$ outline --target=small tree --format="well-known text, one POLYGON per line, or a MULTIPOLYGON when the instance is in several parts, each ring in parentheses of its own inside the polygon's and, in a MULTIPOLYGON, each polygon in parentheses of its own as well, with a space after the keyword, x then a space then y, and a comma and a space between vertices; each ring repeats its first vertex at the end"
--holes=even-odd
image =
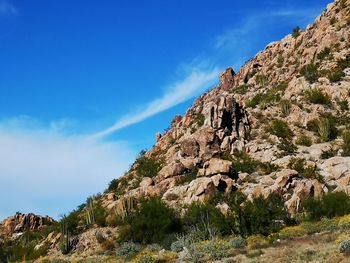
POLYGON ((139 207, 130 215, 125 219, 125 223, 130 226, 120 235, 121 241, 131 240, 131 241, 144 243, 148 244, 153 243, 159 243, 165 239, 169 234, 177 232, 181 230, 181 225, 179 220, 176 215, 174 210, 163 203, 159 197, 153 197, 147 200, 142 200, 139 207))

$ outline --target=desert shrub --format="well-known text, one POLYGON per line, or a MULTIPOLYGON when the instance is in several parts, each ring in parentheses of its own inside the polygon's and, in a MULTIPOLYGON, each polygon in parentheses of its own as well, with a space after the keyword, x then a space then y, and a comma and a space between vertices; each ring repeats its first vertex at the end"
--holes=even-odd
POLYGON ((269 242, 266 237, 265 237, 261 235, 252 235, 247 238, 247 245, 248 249, 257 249, 267 247, 269 244, 269 242))
POLYGON ((294 154, 296 152, 297 148, 293 143, 291 140, 286 139, 282 139, 280 143, 279 143, 277 147, 278 147, 279 151, 280 151, 278 155, 282 157, 287 155, 294 154))
POLYGON ((152 157, 148 157, 145 155, 146 151, 141 151, 134 165, 134 169, 135 169, 137 175, 141 177, 152 177, 156 176, 158 172, 159 172, 163 165, 163 160, 158 158, 152 157))
POLYGON ((157 262, 155 258, 150 255, 145 255, 141 257, 140 257, 137 262, 138 263, 150 263, 157 262))
POLYGON ((287 122, 281 120, 275 119, 276 120, 272 120, 267 130, 268 131, 272 134, 277 136, 278 137, 282 138, 289 139, 293 137, 293 133, 292 131, 289 127, 287 122))
POLYGON ((199 169, 195 168, 193 170, 186 173, 185 174, 185 175, 180 178, 176 183, 176 185, 183 185, 192 181, 196 179, 197 178, 198 170, 199 169))
POLYGON ((232 248, 241 248, 245 247, 247 243, 245 239, 239 236, 235 237, 229 241, 229 246, 232 248))
POLYGON ((319 135, 321 140, 324 141, 328 141, 332 140, 336 138, 338 134, 338 131, 336 127, 338 125, 338 121, 332 116, 328 114, 321 114, 322 118, 310 120, 307 124, 307 129, 314 132, 318 135, 319 135))
POLYGON ((247 202, 244 207, 242 213, 246 231, 248 235, 254 234, 258 234, 267 235, 271 233, 279 231, 285 224, 289 224, 292 222, 285 208, 282 199, 276 195, 272 195, 267 198, 259 197, 247 202))
POLYGON ((308 219, 313 220, 319 220, 323 217, 331 218, 337 216, 341 216, 350 213, 350 197, 343 192, 337 192, 333 193, 327 193, 321 198, 310 197, 305 200, 302 204, 303 209, 306 213, 308 219))
POLYGON ((229 247, 227 243, 222 240, 217 239, 213 239, 206 243, 205 243, 203 247, 202 248, 203 253, 207 255, 209 255, 209 259, 212 260, 219 260, 227 256, 228 251, 229 247))
POLYGON ((248 91, 248 86, 244 84, 245 85, 242 85, 233 89, 232 88, 232 92, 243 95, 244 94, 248 91))
POLYGON ((318 89, 314 88, 315 89, 310 89, 306 91, 307 98, 310 103, 316 104, 327 105, 331 105, 331 101, 328 95, 324 94, 323 92, 318 89))
POLYGON ((268 77, 266 75, 262 74, 259 74, 255 76, 256 82, 261 86, 265 86, 268 81, 268 77))
POLYGON ((306 146, 308 147, 312 145, 312 141, 311 138, 306 135, 302 134, 304 135, 302 135, 296 140, 296 144, 299 145, 306 146))
POLYGON ((195 228, 200 231, 203 235, 205 239, 211 239, 220 234, 224 235, 230 233, 230 225, 228 221, 218 208, 213 205, 209 203, 192 203, 188 208, 183 218, 183 221, 187 231, 189 231, 195 228))
POLYGON ((300 177, 316 179, 321 179, 319 174, 316 169, 316 166, 308 165, 307 164, 305 159, 301 158, 291 158, 288 164, 288 167, 298 172, 298 174, 300 177))
POLYGON ((54 263, 68 263, 68 261, 61 259, 53 259, 49 262, 54 263))
POLYGON ((331 53, 331 49, 329 47, 325 47, 321 52, 317 54, 317 59, 321 60, 332 59, 333 57, 331 53))
POLYGON ((333 157, 336 156, 338 151, 335 149, 331 148, 331 149, 324 151, 322 151, 321 156, 320 154, 321 159, 328 159, 333 157))
POLYGON ((282 239, 294 239, 292 238, 303 236, 307 234, 307 232, 304 227, 303 225, 295 225, 297 226, 292 226, 286 227, 280 230, 278 234, 278 236, 282 239))
POLYGON ((181 226, 180 221, 177 217, 174 210, 166 205, 159 197, 154 197, 147 200, 142 200, 139 207, 132 213, 128 216, 125 221, 130 227, 128 228, 120 234, 120 241, 130 240, 135 242, 148 243, 146 244, 156 243, 160 243, 165 239, 167 235, 181 230, 181 226))
POLYGON ((205 117, 202 113, 198 113, 194 118, 193 123, 197 124, 199 128, 200 127, 204 125, 205 117))
POLYGON ((350 67, 350 55, 349 55, 344 59, 338 60, 337 62, 337 66, 343 70, 350 67))
POLYGON ((280 103, 281 111, 284 116, 285 116, 289 115, 290 111, 291 105, 290 101, 286 100, 282 100, 280 103))
POLYGON ((349 105, 347 100, 341 100, 343 101, 339 101, 338 104, 340 108, 342 111, 346 111, 349 110, 349 105))
POLYGON ((343 133, 342 137, 343 141, 342 148, 343 150, 342 155, 345 156, 350 156, 350 132, 348 131, 347 131, 343 133))
POLYGON ((345 74, 341 68, 339 67, 338 67, 334 69, 329 72, 327 76, 331 83, 332 82, 339 82, 345 75, 345 74))
POLYGON ((339 249, 340 253, 346 253, 346 254, 350 253, 350 239, 349 239, 342 241, 340 244, 339 249))
POLYGON ((182 241, 176 240, 178 241, 174 241, 171 245, 171 251, 176 252, 177 252, 177 253, 182 251, 184 247, 184 243, 182 241))
POLYGON ((233 158, 231 159, 234 169, 238 172, 242 172, 251 173, 257 170, 257 169, 260 164, 260 162, 256 160, 249 156, 249 154, 244 151, 236 151, 235 153, 234 151, 233 158))
POLYGON ((292 31, 292 34, 293 38, 298 38, 300 36, 301 32, 301 30, 299 26, 295 27, 292 31))
POLYGON ((246 107, 249 108, 249 107, 254 108, 258 105, 260 104, 263 99, 263 94, 261 93, 259 93, 257 94, 246 102, 246 107))
POLYGON ((120 245, 116 252, 117 256, 124 259, 128 259, 134 256, 141 250, 141 246, 132 242, 125 242, 120 245))
POLYGON ((313 83, 317 81, 319 76, 318 69, 318 65, 316 64, 310 63, 312 64, 308 64, 302 67, 300 71, 300 74, 305 77, 305 79, 311 83, 313 83))

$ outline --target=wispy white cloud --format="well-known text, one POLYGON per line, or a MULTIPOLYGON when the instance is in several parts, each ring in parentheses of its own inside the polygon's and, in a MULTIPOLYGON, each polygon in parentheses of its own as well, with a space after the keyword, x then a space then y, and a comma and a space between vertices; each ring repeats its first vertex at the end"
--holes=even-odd
POLYGON ((0 14, 5 15, 14 15, 18 13, 18 11, 16 7, 10 2, 5 0, 1 0, 3 1, 0 1, 0 14))
POLYGON ((93 135, 92 137, 98 138, 107 136, 123 128, 140 122, 154 115, 186 101, 191 98, 192 98, 211 86, 216 82, 218 78, 219 70, 216 68, 209 70, 204 70, 197 68, 192 68, 191 72, 183 79, 166 88, 166 92, 162 97, 155 99, 143 107, 139 111, 130 113, 124 116, 120 119, 112 126, 104 130, 93 135))
POLYGON ((247 47, 252 46, 251 40, 254 44, 254 39, 258 39, 267 29, 267 25, 271 23, 275 24, 280 23, 283 19, 287 19, 296 25, 299 23, 303 24, 312 22, 320 12, 320 9, 282 9, 276 10, 262 11, 258 13, 252 14, 242 19, 242 23, 235 27, 228 30, 222 34, 217 37, 214 42, 214 48, 217 50, 221 49, 226 51, 229 50, 240 51, 240 52, 244 51, 247 47))
POLYGON ((94 194, 105 189, 110 180, 117 177, 126 171, 135 154, 126 142, 106 142, 98 141, 82 136, 68 136, 63 131, 65 124, 53 125, 44 128, 39 121, 25 117, 0 121, 0 201, 0 218, 10 215, 17 211, 32 212, 57 216, 72 209, 77 205, 84 201, 89 194, 94 194))

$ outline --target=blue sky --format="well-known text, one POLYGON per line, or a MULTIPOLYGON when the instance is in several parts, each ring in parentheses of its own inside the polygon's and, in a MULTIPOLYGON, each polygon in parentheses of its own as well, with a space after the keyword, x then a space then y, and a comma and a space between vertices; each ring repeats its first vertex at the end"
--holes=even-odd
POLYGON ((175 114, 183 114, 192 103, 194 98, 217 83, 219 72, 232 65, 236 69, 269 43, 285 36, 296 26, 304 27, 315 19, 330 1, 321 0, 213 1, 206 0, 196 1, 191 0, 163 1, 159 0, 141 1, 124 1, 10 0, 0 0, 0 201, 0 219, 18 211, 49 214, 55 217, 74 208, 85 200, 88 195, 102 191, 110 180, 122 174, 127 168, 141 149, 151 147, 155 141, 155 133, 166 129, 175 114))

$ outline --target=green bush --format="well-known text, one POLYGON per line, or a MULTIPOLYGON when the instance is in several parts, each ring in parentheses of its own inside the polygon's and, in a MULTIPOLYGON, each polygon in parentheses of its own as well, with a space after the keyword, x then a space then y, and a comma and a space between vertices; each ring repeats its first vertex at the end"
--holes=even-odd
POLYGON ((259 93, 257 94, 246 102, 246 107, 249 108, 249 107, 254 108, 258 105, 260 104, 263 99, 263 94, 261 93, 259 93))
POLYGON ((279 143, 277 147, 278 147, 279 151, 280 151, 278 155, 282 157, 288 155, 294 154, 297 150, 297 148, 293 143, 291 140, 287 139, 282 139, 280 143, 279 143))
POLYGON ((175 252, 177 253, 182 251, 184 247, 184 243, 180 240, 176 240, 178 241, 174 241, 171 245, 171 251, 175 252))
POLYGON ((248 91, 248 86, 244 84, 245 85, 242 85, 238 87, 232 89, 233 94, 234 93, 243 95, 244 94, 248 91))
POLYGON ((328 149, 330 150, 322 151, 321 156, 320 154, 321 159, 328 159, 333 157, 336 156, 338 151, 335 149, 328 149))
POLYGON ((329 72, 327 76, 331 83, 332 82, 338 82, 342 80, 342 79, 345 75, 345 74, 341 68, 338 67, 329 72))
POLYGON ((341 100, 343 101, 339 101, 338 104, 340 108, 342 111, 346 111, 349 110, 349 105, 347 100, 341 100))
POLYGON ((187 183, 189 183, 197 178, 198 170, 198 168, 194 168, 193 170, 186 173, 185 174, 185 175, 180 178, 176 183, 176 185, 183 185, 187 183))
POLYGON ((296 144, 299 145, 306 146, 308 147, 312 145, 312 141, 311 138, 306 135, 302 134, 304 135, 302 135, 296 140, 296 144))
POLYGON ((210 239, 220 234, 224 235, 230 233, 230 225, 229 223, 219 209, 218 209, 213 205, 209 203, 192 203, 188 208, 183 218, 184 225, 187 231, 189 231, 194 228, 198 229, 203 235, 205 239, 210 239))
POLYGON ((202 113, 198 113, 194 118, 192 124, 196 124, 198 127, 202 127, 204 125, 205 117, 202 113))
POLYGON ((239 236, 234 238, 229 241, 229 246, 233 248, 242 248, 246 246, 246 244, 247 244, 245 239, 239 236))
POLYGON ((329 96, 325 94, 321 91, 315 88, 316 89, 310 89, 306 92, 307 98, 310 103, 317 104, 326 105, 330 106, 332 104, 329 96))
POLYGON ((292 34, 293 38, 298 38, 300 36, 301 32, 301 30, 299 26, 295 27, 292 31, 292 34))
POLYGON ((333 217, 345 215, 350 213, 350 197, 343 192, 331 192, 327 193, 321 198, 310 197, 302 202, 302 207, 306 213, 308 220, 319 220, 323 217, 331 218, 333 217))
POLYGON ((293 133, 291 129, 289 127, 287 122, 281 120, 275 119, 276 120, 272 120, 267 130, 268 131, 272 134, 275 135, 280 138, 289 139, 293 137, 293 133))
POLYGON ((350 55, 349 55, 344 59, 340 59, 342 60, 337 61, 337 66, 341 68, 343 70, 350 67, 350 55))
POLYGON ((228 250, 229 248, 227 244, 217 239, 213 239, 211 240, 203 246, 202 251, 207 255, 209 255, 209 259, 212 260, 219 260, 227 256, 228 250))
POLYGON ((125 242, 120 245, 121 246, 117 249, 116 253, 118 257, 125 259, 129 259, 134 256, 141 250, 141 246, 132 242, 125 242))
POLYGON ((339 246, 339 252, 342 253, 349 254, 350 252, 350 239, 349 239, 342 241, 339 246))
POLYGON ((317 81, 319 76, 318 69, 318 65, 316 64, 309 64, 304 66, 303 66, 300 71, 300 74, 305 77, 305 79, 311 83, 313 83, 317 81))
POLYGON ((343 151, 342 155, 345 156, 350 156, 350 133, 349 131, 345 131, 347 132, 344 132, 342 136, 343 142, 342 147, 343 151))
POLYGON ((288 167, 298 172, 298 175, 301 177, 313 179, 321 179, 319 174, 316 169, 316 166, 308 165, 307 164, 305 159, 301 158, 291 158, 289 162, 288 167))
POLYGON ((169 235, 177 232, 181 230, 181 226, 180 221, 175 214, 174 210, 166 205, 159 197, 153 197, 147 200, 142 200, 139 207, 132 214, 126 217, 125 223, 130 226, 127 230, 120 234, 120 240, 123 241, 129 240, 131 241, 149 244, 156 243, 160 243, 169 235))
POLYGON ((286 223, 289 224, 291 220, 284 206, 284 203, 281 197, 276 195, 272 195, 267 198, 259 197, 247 202, 243 209, 243 221, 245 225, 246 232, 248 235, 257 234, 261 234, 266 236, 272 233, 280 230, 286 223))
POLYGON ((331 53, 331 49, 329 47, 325 47, 318 55, 317 53, 317 59, 322 60, 328 59, 332 59, 333 57, 331 53))
POLYGON ((151 177, 151 178, 157 175, 157 174, 161 169, 163 165, 164 161, 161 159, 154 157, 148 157, 145 155, 146 151, 141 151, 134 165, 135 170, 137 175, 140 177, 151 177))
POLYGON ((137 262, 138 263, 149 263, 158 262, 155 258, 149 255, 145 255, 141 257, 137 262))

